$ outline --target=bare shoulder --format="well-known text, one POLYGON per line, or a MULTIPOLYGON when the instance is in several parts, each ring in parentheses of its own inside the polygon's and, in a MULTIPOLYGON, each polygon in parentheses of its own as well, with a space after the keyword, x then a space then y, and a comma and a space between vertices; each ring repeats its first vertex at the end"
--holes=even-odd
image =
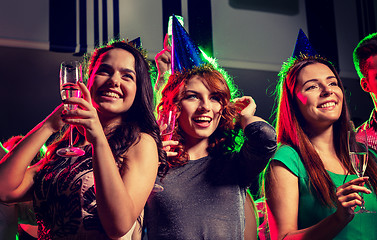
POLYGON ((272 160, 270 164, 271 173, 276 177, 280 177, 283 180, 287 180, 287 176, 290 179, 297 179, 297 176, 294 175, 291 170, 287 169, 289 168, 281 162, 276 160, 272 160))
POLYGON ((147 148, 156 148, 157 150, 157 145, 155 140, 154 140, 152 136, 146 133, 141 133, 140 135, 140 139, 133 147, 144 149, 147 148))
POLYGON ((142 160, 145 161, 150 161, 155 158, 154 157, 155 155, 158 160, 158 154, 156 141, 153 138, 153 137, 148 134, 144 133, 140 133, 140 140, 130 147, 128 151, 125 153, 128 159, 128 160, 132 161, 134 159, 138 161, 142 160))
POLYGON ((255 116, 255 115, 251 117, 251 122, 258 122, 259 121, 266 122, 264 119, 258 116, 255 116))
POLYGON ((140 141, 146 141, 150 143, 151 144, 157 145, 156 144, 156 142, 150 134, 144 133, 140 133, 140 141))
POLYGON ((270 171, 267 176, 266 187, 270 190, 267 193, 268 197, 275 200, 283 202, 288 199, 291 201, 295 200, 298 195, 298 177, 291 172, 284 164, 279 161, 271 161, 270 171), (280 198, 286 198, 283 200, 280 198))

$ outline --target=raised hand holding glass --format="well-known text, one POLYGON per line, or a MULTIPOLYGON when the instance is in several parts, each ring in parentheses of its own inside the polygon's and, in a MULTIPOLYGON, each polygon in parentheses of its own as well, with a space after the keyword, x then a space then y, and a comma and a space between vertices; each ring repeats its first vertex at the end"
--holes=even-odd
MULTIPOLYGON (((160 127, 161 131, 160 134, 163 142, 164 141, 168 141, 172 139, 172 136, 175 125, 176 117, 176 111, 175 107, 171 107, 168 111, 159 111, 158 118, 158 123, 160 127)), ((162 186, 158 184, 154 184, 153 192, 160 192, 164 190, 162 186)), ((164 150, 168 151, 171 149, 164 148, 164 150)))
POLYGON ((172 108, 167 111, 160 111, 158 117, 158 123, 160 127, 162 126, 161 134, 162 140, 163 141, 167 141, 171 140, 173 132, 175 125, 176 116, 176 112, 175 108, 172 108))
MULTIPOLYGON (((363 177, 367 166, 368 160, 368 148, 367 135, 366 131, 363 131, 357 134, 355 130, 354 129, 348 132, 349 155, 353 167, 358 177, 363 177)), ((364 202, 360 208, 361 209, 354 213, 375 213, 365 209, 364 202)), ((364 193, 360 192, 360 195, 363 199, 363 194, 364 193)))
MULTIPOLYGON (((68 62, 62 62, 60 68, 60 91, 62 100, 72 97, 80 97, 81 93, 78 83, 82 81, 82 68, 81 64, 77 61, 71 61, 73 62, 66 61, 68 62)), ((85 151, 77 147, 73 147, 72 124, 69 127, 69 147, 59 149, 56 153, 60 156, 64 157, 81 156, 85 154, 85 151)), ((65 104, 64 106, 66 110, 73 110, 77 108, 77 105, 73 104, 65 104)))

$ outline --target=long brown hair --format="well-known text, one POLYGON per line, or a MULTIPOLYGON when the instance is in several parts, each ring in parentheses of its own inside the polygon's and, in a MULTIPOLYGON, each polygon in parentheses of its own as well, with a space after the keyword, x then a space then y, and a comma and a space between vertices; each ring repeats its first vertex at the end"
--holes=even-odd
MULTIPOLYGON (((308 137, 308 134, 305 129, 306 122, 301 113, 296 102, 294 92, 297 82, 297 77, 300 71, 306 66, 317 63, 321 63, 327 66, 335 74, 338 84, 344 95, 344 88, 339 76, 332 64, 326 60, 319 58, 308 58, 294 63, 287 71, 282 70, 284 74, 280 74, 280 78, 276 89, 277 103, 278 104, 276 116, 277 116, 276 128, 277 132, 277 142, 280 144, 285 144, 294 148, 300 156, 307 172, 308 172, 310 182, 318 198, 324 205, 333 206, 336 201, 335 186, 326 170, 320 157, 314 148, 308 137)), ((333 124, 334 138, 334 144, 337 156, 340 160, 342 165, 350 172, 354 173, 349 159, 347 139, 347 132, 351 127, 349 113, 345 98, 343 98, 342 109, 340 118, 333 124)), ((366 173, 370 177, 371 187, 375 190, 377 186, 377 169, 375 161, 370 161, 371 163, 368 167, 366 173)))
MULTIPOLYGON (((124 158, 124 154, 132 145, 140 140, 140 133, 148 133, 155 141, 157 145, 160 164, 159 169, 160 177, 167 172, 166 155, 162 148, 159 128, 153 113, 153 90, 149 73, 149 63, 145 57, 142 49, 136 48, 133 44, 120 40, 113 40, 107 44, 96 49, 91 56, 87 55, 87 72, 86 77, 89 78, 88 85, 89 91, 92 84, 90 79, 95 73, 93 71, 97 62, 101 60, 101 56, 113 49, 122 49, 132 54, 135 60, 136 81, 137 87, 135 98, 131 107, 128 111, 122 114, 122 123, 118 126, 116 126, 106 135, 113 154, 118 166, 125 166, 126 162, 124 158)), ((51 158, 55 157, 55 150, 68 144, 68 131, 63 130, 63 137, 54 142, 49 149, 47 157, 51 158)), ((82 142, 85 138, 74 128, 74 134, 76 137, 76 142, 82 142)))
POLYGON ((220 154, 232 149, 236 149, 237 142, 235 140, 239 126, 235 126, 234 119, 236 115, 236 111, 234 105, 230 102, 231 94, 228 85, 223 76, 219 71, 215 70, 209 66, 204 66, 188 71, 171 75, 167 84, 162 92, 162 98, 158 107, 159 111, 168 111, 171 107, 175 107, 177 110, 177 115, 172 139, 179 141, 179 145, 175 149, 179 154, 175 157, 168 158, 169 165, 173 167, 178 167, 188 163, 189 157, 184 147, 185 140, 181 129, 179 125, 178 120, 181 109, 181 102, 184 97, 187 83, 193 76, 199 76, 204 79, 203 84, 211 90, 218 94, 222 108, 222 113, 219 125, 213 134, 209 138, 209 145, 207 150, 210 154, 215 152, 220 154))

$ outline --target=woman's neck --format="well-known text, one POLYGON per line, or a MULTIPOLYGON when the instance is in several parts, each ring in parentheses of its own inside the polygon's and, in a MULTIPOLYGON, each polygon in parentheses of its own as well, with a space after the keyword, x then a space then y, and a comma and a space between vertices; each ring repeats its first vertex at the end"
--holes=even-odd
POLYGON ((320 157, 324 165, 325 169, 331 172, 338 174, 346 174, 347 170, 345 169, 337 155, 335 148, 334 141, 334 136, 333 127, 332 125, 328 128, 324 129, 321 131, 313 131, 309 139, 313 146, 316 151, 320 157))
POLYGON ((122 120, 121 116, 119 116, 112 118, 107 118, 101 117, 99 114, 99 119, 102 126, 103 130, 106 136, 113 128, 121 124, 122 120))
POLYGON ((370 91, 370 95, 372 99, 374 106, 375 111, 377 111, 377 98, 376 94, 373 93, 371 92, 370 91))
POLYGON ((208 138, 204 138, 206 139, 192 139, 190 140, 186 139, 185 147, 187 152, 189 155, 189 159, 192 160, 196 160, 204 157, 208 155, 207 149, 208 145, 208 138))
POLYGON ((334 151, 334 145, 333 138, 334 140, 333 131, 333 126, 331 125, 330 127, 323 129, 319 131, 315 131, 314 129, 311 129, 310 135, 308 135, 310 141, 316 150, 327 151, 334 151))

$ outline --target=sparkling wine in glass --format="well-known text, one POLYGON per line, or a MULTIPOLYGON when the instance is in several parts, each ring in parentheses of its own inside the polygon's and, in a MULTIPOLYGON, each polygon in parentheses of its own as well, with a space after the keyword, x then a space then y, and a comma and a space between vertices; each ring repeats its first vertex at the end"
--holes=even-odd
MULTIPOLYGON (((367 135, 366 131, 361 132, 357 133, 353 130, 348 132, 348 136, 349 152, 351 162, 354 169, 358 177, 363 177, 367 166, 368 160, 368 148, 367 135)), ((363 203, 359 211, 355 212, 356 213, 375 213, 371 211, 370 211, 365 208, 364 203, 363 203)), ((363 199, 363 193, 360 192, 360 195, 363 199)))
MULTIPOLYGON (((162 141, 168 141, 172 139, 172 136, 175 125, 176 116, 176 112, 175 107, 171 107, 168 111, 162 111, 164 110, 159 111, 158 118, 158 124, 162 130, 160 131, 162 141)), ((164 188, 160 185, 156 183, 155 183, 153 188, 153 192, 160 192, 164 190, 164 188)))
MULTIPOLYGON (((81 93, 78 83, 82 81, 82 69, 81 64, 77 61, 66 61, 61 63, 60 70, 60 91, 62 100, 72 97, 80 97, 81 93)), ((56 153, 60 156, 65 157, 81 156, 85 154, 85 151, 80 148, 73 146, 72 125, 69 125, 69 146, 64 148, 59 149, 56 153)), ((77 105, 73 104, 65 104, 64 107, 67 110, 73 110, 77 108, 77 105)))
POLYGON ((158 117, 158 122, 159 126, 162 126, 162 130, 163 129, 160 134, 161 134, 162 141, 167 141, 171 140, 175 125, 176 116, 176 112, 175 108, 171 108, 170 110, 166 111, 160 111, 158 117))

